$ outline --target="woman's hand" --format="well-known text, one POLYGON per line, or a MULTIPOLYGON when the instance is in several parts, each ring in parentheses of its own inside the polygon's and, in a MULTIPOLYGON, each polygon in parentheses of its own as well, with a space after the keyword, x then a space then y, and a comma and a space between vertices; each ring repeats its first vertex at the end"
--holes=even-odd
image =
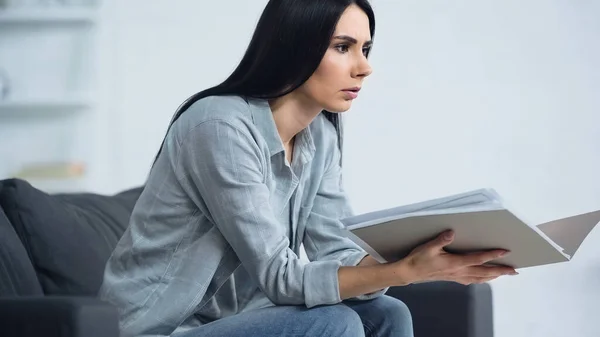
POLYGON ((397 274, 402 275, 401 280, 398 285, 404 285, 417 282, 430 281, 453 281, 465 285, 476 283, 483 283, 504 275, 515 275, 519 274, 513 268, 504 266, 485 266, 484 264, 490 261, 503 256, 509 252, 502 250, 497 250, 464 254, 454 254, 446 252, 444 248, 454 240, 454 234, 451 230, 441 234, 435 239, 416 248, 406 257, 399 261, 394 263, 401 271, 397 274))
POLYGON ((373 258, 365 258, 359 266, 344 266, 339 268, 338 274, 340 298, 345 299, 364 294, 369 294, 384 288, 392 286, 402 286, 414 283, 428 281, 453 281, 464 285, 487 282, 503 275, 512 275, 517 274, 513 268, 504 266, 486 266, 485 263, 505 255, 506 250, 498 250, 465 254, 452 254, 445 251, 444 247, 448 246, 454 240, 454 233, 447 232, 440 235, 435 239, 416 248, 405 258, 397 262, 378 264, 373 258), (446 238, 445 234, 450 234, 446 238))

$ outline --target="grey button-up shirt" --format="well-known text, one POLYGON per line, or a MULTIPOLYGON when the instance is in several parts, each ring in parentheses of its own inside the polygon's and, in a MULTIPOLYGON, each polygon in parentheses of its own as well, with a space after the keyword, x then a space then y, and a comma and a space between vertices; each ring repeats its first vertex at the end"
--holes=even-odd
MULTIPOLYGON (((292 164, 288 163, 267 101, 227 96, 204 98, 194 103, 173 125, 167 135, 164 147, 150 174, 145 187, 132 213, 130 224, 107 263, 100 297, 118 307, 122 336, 165 336, 248 310, 273 305, 303 305, 309 307, 341 303, 337 274, 340 266, 356 265, 368 254, 344 236, 340 219, 352 214, 341 183, 340 153, 334 126, 321 114, 296 137, 292 164), (299 259, 301 243, 310 262, 299 259)), ((357 299, 372 298, 384 293, 385 289, 377 293, 363 296, 357 299)))

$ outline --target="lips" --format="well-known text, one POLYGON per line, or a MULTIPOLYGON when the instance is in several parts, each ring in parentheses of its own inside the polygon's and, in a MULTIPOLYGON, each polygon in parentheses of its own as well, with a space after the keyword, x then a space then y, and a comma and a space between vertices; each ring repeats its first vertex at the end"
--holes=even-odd
POLYGON ((346 95, 349 99, 353 99, 357 98, 358 94, 358 93, 360 90, 360 88, 358 87, 353 87, 355 88, 350 88, 342 90, 346 95))

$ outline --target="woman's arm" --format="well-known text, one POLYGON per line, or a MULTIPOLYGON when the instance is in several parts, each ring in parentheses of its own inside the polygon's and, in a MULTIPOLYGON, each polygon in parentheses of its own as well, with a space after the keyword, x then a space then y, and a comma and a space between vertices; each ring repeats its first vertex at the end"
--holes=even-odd
MULTIPOLYGON (((270 204, 271 193, 265 183, 264 170, 266 149, 261 149, 254 137, 252 127, 241 120, 230 118, 226 120, 216 119, 203 122, 184 131, 170 142, 177 142, 171 146, 180 147, 168 153, 174 153, 171 161, 183 189, 203 214, 207 216, 234 251, 252 279, 273 303, 281 305, 304 305, 308 307, 339 303, 338 269, 342 265, 338 260, 316 261, 306 264, 291 250, 286 228, 279 222, 270 204)), ((229 247, 215 246, 215 249, 228 249, 229 247)))
POLYGON ((408 280, 402 281, 408 278, 408 273, 404 270, 402 266, 398 266, 391 264, 381 264, 368 256, 357 266, 341 267, 338 272, 340 294, 341 300, 357 297, 367 294, 373 294, 395 285, 408 284, 408 280))
POLYGON ((356 299, 371 299, 385 293, 387 286, 381 286, 388 275, 387 269, 378 267, 379 263, 353 242, 344 234, 346 230, 340 220, 353 214, 341 181, 342 171, 340 164, 341 153, 337 144, 337 137, 334 127, 328 121, 324 120, 323 127, 325 132, 316 136, 321 137, 321 144, 327 151, 329 160, 322 174, 305 227, 303 242, 309 260, 316 261, 336 260, 340 261, 342 266, 338 275, 341 294, 347 286, 353 289, 364 289, 363 293, 351 291, 356 299), (363 268, 373 266, 378 268, 363 268))

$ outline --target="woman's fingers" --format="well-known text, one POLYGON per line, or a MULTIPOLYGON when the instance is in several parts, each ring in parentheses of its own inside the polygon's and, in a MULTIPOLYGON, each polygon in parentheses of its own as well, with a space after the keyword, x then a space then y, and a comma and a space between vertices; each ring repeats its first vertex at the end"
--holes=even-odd
POLYGON ((503 276, 504 275, 518 275, 514 268, 503 266, 472 266, 467 268, 466 268, 462 274, 467 277, 483 278, 503 276))
POLYGON ((493 251, 474 252, 474 253, 454 255, 454 257, 457 261, 457 263, 466 266, 479 266, 501 257, 505 256, 509 252, 505 250, 491 250, 493 251))

